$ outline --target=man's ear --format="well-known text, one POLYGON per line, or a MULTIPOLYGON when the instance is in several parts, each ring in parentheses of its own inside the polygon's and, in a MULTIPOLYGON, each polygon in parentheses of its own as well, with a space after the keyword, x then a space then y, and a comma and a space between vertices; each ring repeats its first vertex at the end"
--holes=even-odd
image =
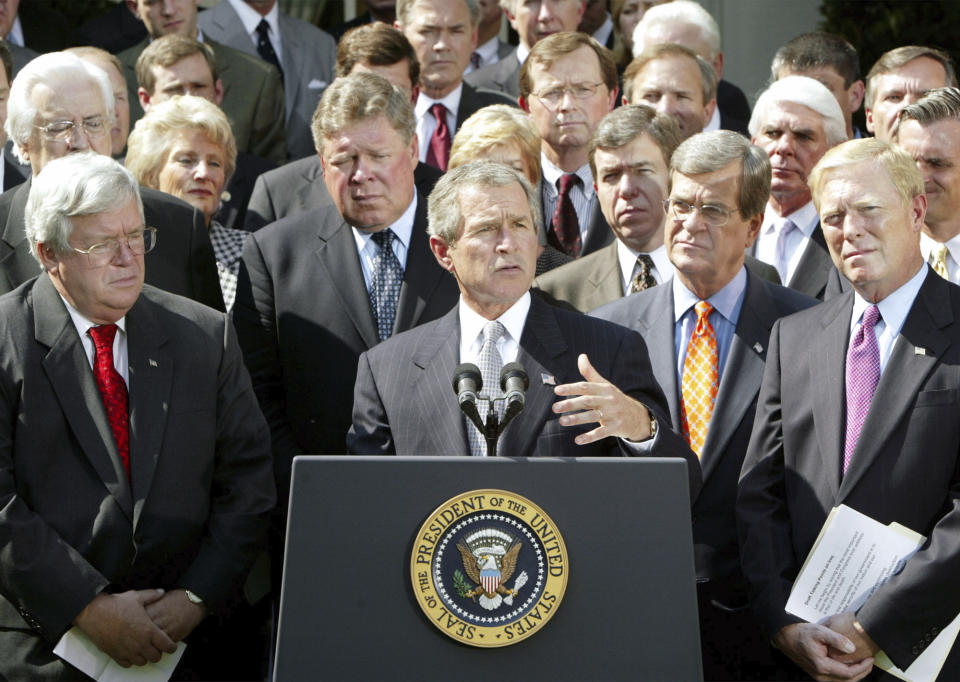
POLYGON ((429 244, 432 251, 440 266, 447 271, 455 275, 454 267, 449 253, 451 248, 443 238, 432 234, 429 238, 429 244))
POLYGON ((518 97, 518 104, 521 109, 525 112, 529 114, 530 113, 529 100, 523 97, 518 97))
POLYGON ((222 81, 218 78, 214 85, 214 103, 219 107, 221 104, 223 97, 223 88, 222 81))
POLYGON ((126 5, 131 13, 133 13, 137 19, 142 21, 142 18, 139 13, 138 4, 137 0, 125 0, 126 5))
POLYGON ((44 269, 48 272, 55 274, 58 274, 59 263, 59 259, 56 255, 55 251, 44 243, 37 243, 37 251, 44 269))
POLYGON ((139 87, 137 91, 138 100, 139 100, 141 107, 145 113, 148 111, 150 105, 151 99, 151 95, 147 92, 145 88, 139 87))

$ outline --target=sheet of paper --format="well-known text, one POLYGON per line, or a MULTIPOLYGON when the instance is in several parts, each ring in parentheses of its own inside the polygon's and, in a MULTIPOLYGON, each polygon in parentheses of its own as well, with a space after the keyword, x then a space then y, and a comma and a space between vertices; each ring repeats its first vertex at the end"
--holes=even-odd
MULTIPOLYGON (((821 622, 835 614, 859 609, 874 592, 893 575, 899 572, 925 541, 923 536, 897 523, 886 526, 847 506, 841 505, 831 511, 793 586, 785 610, 809 622, 821 622)), ((934 640, 906 671, 899 670, 882 651, 875 658, 874 665, 907 682, 931 682, 935 680, 960 630, 960 614, 934 640)))
POLYGON ((73 665, 86 674, 99 682, 168 682, 187 647, 183 642, 178 643, 177 651, 172 654, 164 654, 157 663, 149 663, 143 666, 132 666, 124 669, 95 645, 82 630, 74 626, 64 634, 54 648, 54 654, 73 665))

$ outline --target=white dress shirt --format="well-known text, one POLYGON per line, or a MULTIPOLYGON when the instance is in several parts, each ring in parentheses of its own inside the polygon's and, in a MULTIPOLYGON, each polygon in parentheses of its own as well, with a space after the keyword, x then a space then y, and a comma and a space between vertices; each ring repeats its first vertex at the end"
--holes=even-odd
POLYGON ((268 35, 279 62, 283 66, 282 38, 279 26, 279 3, 274 4, 273 8, 264 16, 255 11, 244 0, 227 0, 236 12, 254 46, 258 44, 259 36, 256 30, 261 20, 266 20, 269 27, 268 35))
MULTIPOLYGON (((413 198, 407 209, 388 229, 392 230, 397 238, 391 242, 393 250, 401 267, 405 272, 406 260, 413 229, 413 224, 418 202, 417 194, 414 190, 413 198)), ((364 232, 352 227, 367 291, 370 289, 374 272, 374 259, 379 249, 378 245, 372 239, 372 233, 364 232)))
POLYGON ((785 286, 793 277, 808 243, 819 223, 819 218, 812 200, 787 216, 781 217, 767 204, 761 228, 756 242, 755 257, 777 268, 777 247, 779 232, 785 220, 789 219, 797 227, 788 234, 784 252, 787 263, 786 276, 782 281, 785 286))
MULTIPOLYGON (((497 341, 497 349, 504 365, 516 361, 519 351, 519 343, 530 307, 530 292, 526 293, 496 320, 504 326, 506 331, 497 341)), ((483 330, 488 320, 469 307, 461 297, 459 301, 460 337, 460 362, 478 364, 483 343, 483 330)))
MULTIPOLYGON (((958 235, 943 244, 947 247, 946 264, 949 277, 949 281, 960 284, 960 235, 958 235)), ((940 243, 921 231, 920 236, 920 246, 922 255, 925 261, 932 264, 931 253, 940 243)))
POLYGON ((721 123, 721 117, 719 107, 714 107, 713 113, 710 119, 704 127, 702 132, 712 132, 720 129, 721 123))
POLYGON ((472 53, 479 55, 479 63, 476 70, 471 62, 464 71, 464 75, 498 62, 499 60, 499 53, 500 41, 498 36, 495 36, 478 47, 472 53))
MULTIPOLYGON (((575 173, 581 180, 580 184, 570 190, 570 195, 577 217, 580 230, 581 240, 585 241, 594 209, 595 195, 593 179, 589 164, 584 164, 575 173)), ((542 173, 544 180, 543 204, 545 225, 548 230, 559 199, 559 194, 557 183, 560 177, 566 173, 549 161, 545 155, 541 154, 542 173)))
MULTIPOLYGON (((63 301, 80 338, 91 369, 93 370, 96 352, 95 344, 89 332, 90 328, 98 325, 88 319, 74 307, 61 295, 63 301)), ((114 338, 113 351, 114 366, 123 379, 129 389, 129 367, 127 341, 125 329, 125 315, 115 323, 118 327, 118 331, 114 338)))
MULTIPOLYGON (((617 240, 617 246, 618 258, 621 270, 623 289, 625 293, 629 291, 638 257, 642 253, 629 248, 622 240, 617 240)), ((661 246, 647 254, 651 257, 654 267, 652 274, 658 285, 662 284, 673 277, 674 268, 668 257, 665 245, 661 246)))
POLYGON ((430 141, 437 126, 437 121, 431 111, 431 107, 438 102, 442 103, 447 109, 447 124, 452 142, 456 129, 459 106, 463 87, 462 82, 450 93, 439 101, 429 97, 420 90, 415 108, 416 124, 416 131, 418 136, 419 150, 419 158, 420 162, 426 162, 430 141))

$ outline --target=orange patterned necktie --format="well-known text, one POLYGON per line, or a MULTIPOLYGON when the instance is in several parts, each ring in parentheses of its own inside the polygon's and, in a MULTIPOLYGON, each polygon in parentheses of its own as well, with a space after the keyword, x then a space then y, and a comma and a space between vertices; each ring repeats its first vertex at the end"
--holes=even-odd
POLYGON ((699 301, 695 306, 697 321, 689 342, 683 368, 681 392, 681 409, 682 431, 692 450, 700 457, 706 437, 718 390, 719 378, 717 342, 714 330, 708 318, 714 307, 704 301, 699 301))

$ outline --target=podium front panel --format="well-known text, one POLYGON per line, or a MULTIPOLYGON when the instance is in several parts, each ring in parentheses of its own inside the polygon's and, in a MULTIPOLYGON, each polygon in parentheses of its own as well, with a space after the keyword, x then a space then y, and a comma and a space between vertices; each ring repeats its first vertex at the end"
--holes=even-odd
POLYGON ((701 672, 688 482, 685 462, 677 459, 640 458, 526 459, 447 457, 311 457, 294 459, 274 680, 281 682, 312 680, 578 680, 699 680, 701 672), (410 573, 411 552, 420 526, 438 506, 458 494, 485 488, 502 489, 529 499, 553 519, 565 542, 568 556, 566 592, 553 617, 531 636, 511 646, 481 649, 455 641, 430 622, 414 596, 410 573))

